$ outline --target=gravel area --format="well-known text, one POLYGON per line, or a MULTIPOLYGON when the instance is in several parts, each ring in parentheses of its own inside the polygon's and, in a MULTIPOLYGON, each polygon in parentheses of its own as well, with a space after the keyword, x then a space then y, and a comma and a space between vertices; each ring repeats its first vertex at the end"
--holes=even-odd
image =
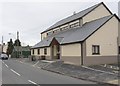
POLYGON ((111 68, 104 67, 100 65, 96 65, 94 66, 88 66, 91 68, 104 71, 109 72, 115 73, 113 72, 118 70, 116 70, 111 68))
MULTIPOLYGON (((118 79, 118 75, 116 74, 113 75, 113 74, 104 73, 99 71, 96 71, 85 68, 81 66, 77 66, 68 64, 64 64, 63 62, 56 62, 51 64, 50 64, 47 66, 42 68, 42 69, 58 73, 65 75, 71 76, 77 78, 85 80, 93 81, 101 83, 107 83, 109 81, 113 80, 118 79)), ((109 69, 106 71, 109 71, 110 73, 109 69)), ((91 67, 94 68, 94 66, 91 67)), ((99 67, 98 69, 100 70, 99 67)), ((96 65, 95 67, 97 67, 96 65)))

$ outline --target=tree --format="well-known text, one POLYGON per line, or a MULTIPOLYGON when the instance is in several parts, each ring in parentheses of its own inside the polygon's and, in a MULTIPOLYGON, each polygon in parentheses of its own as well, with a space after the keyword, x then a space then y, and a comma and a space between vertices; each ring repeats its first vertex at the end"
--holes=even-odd
POLYGON ((8 56, 12 54, 14 48, 12 39, 10 39, 10 41, 8 43, 7 54, 8 56))
POLYGON ((21 46, 21 43, 19 39, 16 39, 14 43, 14 46, 21 46))

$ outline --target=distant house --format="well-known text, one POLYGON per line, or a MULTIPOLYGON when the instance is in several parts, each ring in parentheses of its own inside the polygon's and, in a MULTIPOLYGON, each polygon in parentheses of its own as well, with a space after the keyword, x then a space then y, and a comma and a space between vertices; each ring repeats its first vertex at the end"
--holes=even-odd
POLYGON ((118 50, 118 46, 120 46, 119 38, 120 32, 119 34, 118 24, 120 24, 120 21, 118 17, 109 10, 103 2, 100 3, 95 5, 91 7, 73 15, 64 19, 59 21, 41 33, 41 41, 35 45, 31 48, 31 55, 37 56, 35 57, 37 58, 43 56, 45 56, 46 59, 54 60, 55 59, 60 59, 67 63, 78 65, 91 65, 104 64, 108 64, 117 62, 118 50))
POLYGON ((0 53, 3 53, 1 52, 6 53, 7 51, 8 44, 7 46, 4 42, 2 46, 2 44, 0 44, 0 53), (3 46, 3 50, 2 52, 2 48, 3 46))
POLYGON ((12 53, 11 57, 15 58, 20 57, 26 58, 31 55, 30 46, 15 46, 12 53))

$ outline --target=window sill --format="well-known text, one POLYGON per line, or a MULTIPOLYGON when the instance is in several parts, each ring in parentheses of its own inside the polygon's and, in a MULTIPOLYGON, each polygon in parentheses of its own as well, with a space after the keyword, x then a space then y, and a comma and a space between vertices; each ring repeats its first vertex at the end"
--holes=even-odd
POLYGON ((100 55, 100 53, 92 53, 92 55, 100 55))

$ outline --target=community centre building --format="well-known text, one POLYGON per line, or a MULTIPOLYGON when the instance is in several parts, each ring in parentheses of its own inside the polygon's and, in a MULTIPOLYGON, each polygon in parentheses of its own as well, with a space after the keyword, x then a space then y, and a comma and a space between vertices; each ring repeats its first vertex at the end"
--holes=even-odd
POLYGON ((117 61, 118 55, 119 37, 119 33, 118 24, 120 24, 120 21, 116 14, 113 14, 103 2, 97 4, 78 13, 74 13, 73 15, 59 21, 41 33, 41 41, 33 46, 31 49, 31 55, 36 56, 34 57, 39 58, 43 56, 46 58, 44 59, 53 60, 60 59, 67 63, 78 65, 88 65, 107 64, 116 63, 117 61))

